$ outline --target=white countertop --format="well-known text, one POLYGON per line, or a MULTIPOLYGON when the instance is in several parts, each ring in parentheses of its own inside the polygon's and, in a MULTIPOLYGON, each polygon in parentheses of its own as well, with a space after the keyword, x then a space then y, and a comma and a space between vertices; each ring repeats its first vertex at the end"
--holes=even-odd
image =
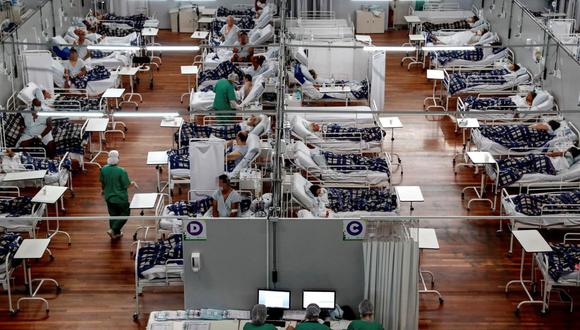
POLYGON ((421 188, 418 186, 397 186, 396 185, 395 190, 400 202, 424 202, 424 198, 422 194, 421 188))
POLYGON ((493 156, 488 152, 467 152, 467 154, 472 163, 476 165, 493 164, 497 163, 496 162, 493 156))
POLYGON ((50 239, 24 239, 21 244, 14 256, 15 259, 37 259, 41 258, 48 247, 49 243, 50 243, 50 239))
POLYGON ((168 163, 168 156, 166 151, 150 151, 152 152, 148 152, 147 163, 147 165, 164 165, 168 163))
POLYGON ((39 180, 44 178, 46 174, 47 170, 37 170, 35 171, 26 171, 16 172, 6 173, 6 174, 3 179, 4 182, 14 181, 29 180, 39 180))
POLYGON ((102 98, 119 98, 125 93, 125 89, 123 88, 108 88, 102 96, 102 98))
POLYGON ((130 209, 151 209, 155 207, 155 203, 157 199, 158 195, 157 193, 138 193, 133 195, 133 197, 130 204, 130 209))
POLYGON ((40 189, 40 190, 31 200, 32 202, 49 204, 53 204, 57 202, 61 198, 68 188, 66 187, 47 185, 40 189))
POLYGON ((513 230, 512 232, 514 236, 518 241, 521 245, 524 250, 529 253, 548 252, 552 252, 552 249, 546 241, 537 230, 513 230))
POLYGON ((382 127, 385 128, 403 128, 403 125, 399 117, 379 117, 379 121, 382 127))
POLYGON ((106 118, 90 118, 87 123, 87 125, 85 131, 88 132, 105 132, 107 129, 108 124, 110 119, 106 118))
POLYGON ((193 75, 198 73, 198 67, 196 66, 181 66, 180 69, 182 75, 193 75))

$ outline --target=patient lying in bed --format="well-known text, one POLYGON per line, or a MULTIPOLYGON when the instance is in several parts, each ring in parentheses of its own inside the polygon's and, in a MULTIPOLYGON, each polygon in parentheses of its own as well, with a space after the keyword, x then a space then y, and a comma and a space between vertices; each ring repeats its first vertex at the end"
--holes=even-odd
POLYGON ((491 43, 493 39, 493 34, 488 31, 489 30, 482 28, 484 29, 478 29, 474 31, 470 30, 463 31, 457 32, 443 32, 437 35, 429 34, 428 39, 431 42, 436 45, 461 46, 468 45, 474 45, 486 43, 491 43))

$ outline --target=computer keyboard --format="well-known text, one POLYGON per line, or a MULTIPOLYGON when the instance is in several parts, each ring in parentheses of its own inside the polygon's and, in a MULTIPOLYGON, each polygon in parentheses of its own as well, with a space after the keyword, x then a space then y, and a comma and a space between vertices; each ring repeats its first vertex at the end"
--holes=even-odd
POLYGON ((285 310, 283 314, 283 319, 286 320, 291 320, 300 321, 305 319, 305 314, 307 313, 303 310, 285 310))

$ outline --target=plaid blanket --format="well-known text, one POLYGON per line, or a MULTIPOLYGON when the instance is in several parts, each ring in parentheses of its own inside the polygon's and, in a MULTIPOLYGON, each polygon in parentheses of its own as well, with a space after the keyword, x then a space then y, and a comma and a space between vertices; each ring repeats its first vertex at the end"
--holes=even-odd
POLYGON ((389 168, 387 162, 384 158, 375 158, 367 157, 356 154, 336 154, 332 152, 323 151, 322 154, 324 157, 328 166, 340 166, 340 168, 336 168, 337 171, 344 172, 361 171, 366 170, 380 172, 390 174, 389 168))
MULTIPOLYGON (((103 20, 112 21, 130 21, 133 23, 127 25, 132 25, 133 28, 139 31, 143 29, 145 22, 148 18, 147 16, 143 14, 139 14, 127 16, 120 16, 113 14, 109 13, 104 16, 103 20)), ((118 22, 121 23, 127 23, 125 22, 118 22)))
POLYGON ((580 245, 559 243, 555 244, 551 243, 549 244, 554 251, 546 253, 548 260, 548 271, 551 277, 557 282, 562 276, 574 273, 577 269, 577 265, 580 264, 580 245))
POLYGON ((109 78, 111 74, 109 70, 107 70, 104 66, 95 66, 92 70, 88 71, 86 75, 72 78, 71 82, 76 88, 81 89, 85 89, 89 81, 95 81, 104 80, 109 78))
MULTIPOLYGON (((50 173, 58 173, 58 171, 60 160, 53 160, 41 158, 36 158, 32 156, 28 153, 22 153, 21 158, 21 163, 24 165, 29 165, 26 167, 31 167, 35 170, 46 170, 50 173)), ((68 170, 71 170, 71 161, 68 159, 63 162, 63 167, 68 170)))
POLYGON ((496 125, 494 126, 482 126, 479 130, 482 135, 499 144, 508 148, 538 148, 545 145, 554 138, 554 135, 542 130, 533 129, 525 125, 496 125))
POLYGON ((510 110, 517 105, 508 97, 491 97, 479 98, 476 96, 468 96, 463 102, 467 105, 466 110, 474 109, 475 110, 484 110, 490 107, 494 107, 494 110, 510 110))
POLYGON ((328 188, 328 193, 329 205, 326 205, 335 212, 348 212, 357 211, 380 212, 391 212, 395 210, 397 206, 396 200, 396 196, 391 194, 387 191, 378 189, 352 189, 328 188))
POLYGON ((459 21, 444 23, 435 24, 430 22, 425 22, 422 24, 423 30, 427 32, 431 32, 441 30, 467 30, 471 28, 470 24, 465 20, 461 20, 459 21))
MULTIPOLYGON (((97 33, 104 36, 117 37, 124 37, 134 32, 140 32, 141 30, 142 29, 128 28, 118 27, 114 27, 109 25, 101 24, 99 24, 97 28, 97 33)), ((93 53, 94 52, 91 52, 91 57, 93 53)), ((98 53, 94 53, 97 54, 98 57, 98 53)))
POLYGON ((227 78, 230 73, 236 73, 241 80, 237 83, 241 83, 243 78, 244 73, 240 68, 235 65, 230 61, 225 61, 219 64, 218 64, 216 68, 207 70, 201 72, 199 76, 199 81, 198 81, 200 85, 207 81, 215 81, 227 78))
POLYGON ((182 216, 194 217, 200 214, 205 214, 212 206, 213 197, 208 197, 195 201, 181 201, 168 205, 167 209, 175 215, 182 216))
POLYGON ((450 79, 447 83, 449 87, 449 94, 455 94, 468 88, 483 85, 504 85, 507 81, 504 76, 511 72, 508 70, 503 68, 487 71, 481 71, 465 72, 453 73, 450 75, 450 79))
POLYGON ((54 126, 52 132, 56 148, 56 153, 59 155, 63 155, 67 152, 78 154, 84 154, 84 142, 88 137, 88 133, 82 134, 82 124, 73 123, 68 121, 63 121, 59 122, 53 122, 54 126))
POLYGON ((23 240, 21 236, 17 234, 13 233, 5 233, 0 236, 0 265, 4 266, 8 254, 14 255, 20 246, 23 240))
POLYGON ((189 169, 190 167, 189 151, 189 147, 184 147, 180 149, 174 149, 167 152, 168 156, 168 161, 171 169, 189 169))
MULTIPOLYGON (((143 278, 142 273, 158 265, 164 265, 170 259, 183 259, 182 235, 178 234, 179 235, 173 235, 166 239, 162 239, 152 243, 146 243, 139 249, 137 257, 138 271, 138 276, 143 278)), ((176 263, 179 264, 183 264, 183 261, 176 263)))
POLYGON ((223 6, 221 6, 217 9, 216 14, 217 18, 218 17, 237 16, 252 16, 252 17, 256 15, 255 11, 251 8, 244 9, 242 10, 230 9, 223 6))
POLYGON ((500 187, 504 187, 514 183, 521 179, 524 174, 536 174, 534 173, 553 175, 557 174, 548 156, 540 155, 527 155, 527 156, 515 158, 509 158, 497 161, 500 171, 497 175, 497 180, 500 187))
POLYGON ((195 138, 208 138, 213 135, 214 136, 226 140, 233 140, 236 136, 239 131, 241 131, 241 126, 238 124, 232 125, 210 126, 199 125, 195 123, 184 123, 180 131, 176 132, 174 136, 176 143, 183 145, 187 145, 190 139, 195 138))
POLYGON ((337 124, 331 124, 326 126, 326 130, 325 137, 332 138, 336 138, 357 141, 361 140, 366 142, 375 141, 381 141, 383 137, 383 130, 379 127, 356 128, 354 127, 343 127, 337 124))
POLYGON ((32 214, 33 204, 30 197, 17 197, 9 199, 0 199, 0 214, 4 214, 9 217, 13 217, 28 216, 32 214))
POLYGON ((18 113, 3 113, 3 123, 5 143, 5 147, 15 147, 19 140, 22 134, 21 130, 24 126, 24 121, 22 116, 18 113))
POLYGON ((82 111, 99 110, 100 100, 97 98, 88 98, 83 96, 73 95, 59 95, 54 102, 54 106, 56 110, 78 110, 82 111), (80 110, 75 108, 80 106, 80 110))
MULTIPOLYGON (((562 211, 563 209, 578 210, 578 206, 573 206, 580 204, 580 190, 556 194, 537 194, 533 195, 527 194, 520 194, 513 198, 513 203, 514 201, 516 211, 523 214, 531 216, 538 216, 542 215, 542 211, 547 211, 554 210, 562 211), (568 207, 560 206, 562 205, 572 205, 568 207), (561 205, 556 207, 556 204, 561 205)), ((554 212, 546 212, 550 214, 554 212)))
POLYGON ((478 47, 474 50, 460 50, 440 51, 431 53, 431 58, 436 58, 440 64, 444 65, 453 60, 460 59, 471 61, 479 61, 483 59, 483 48, 478 47))

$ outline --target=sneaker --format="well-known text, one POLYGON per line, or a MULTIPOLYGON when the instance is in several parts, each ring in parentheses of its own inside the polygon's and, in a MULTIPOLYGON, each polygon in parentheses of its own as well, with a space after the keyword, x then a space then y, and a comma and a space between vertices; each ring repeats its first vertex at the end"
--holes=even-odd
POLYGON ((110 230, 107 230, 107 234, 109 235, 111 239, 115 239, 115 235, 116 236, 113 232, 112 229, 108 229, 110 230))
POLYGON ((122 230, 119 234, 115 234, 114 237, 114 239, 121 239, 123 237, 123 233, 122 230))

